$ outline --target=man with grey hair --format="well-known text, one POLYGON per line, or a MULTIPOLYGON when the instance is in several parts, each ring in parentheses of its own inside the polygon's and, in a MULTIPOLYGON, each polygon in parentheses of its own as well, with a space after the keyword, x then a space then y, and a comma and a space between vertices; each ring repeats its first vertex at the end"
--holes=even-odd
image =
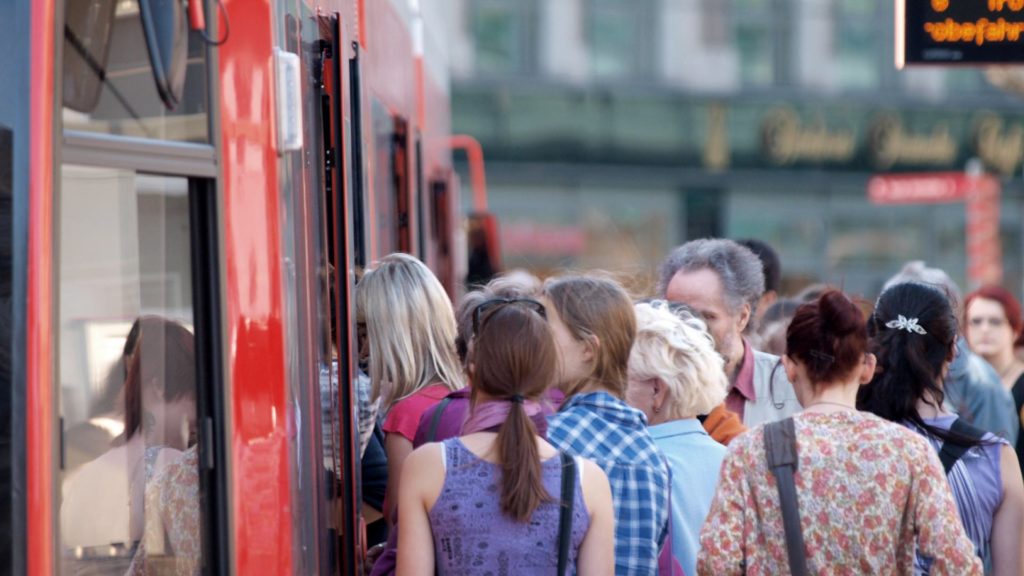
POLYGON ((725 406, 741 418, 748 427, 788 417, 801 409, 790 382, 779 365, 778 357, 754 350, 743 336, 743 331, 752 318, 764 289, 764 279, 761 261, 751 250, 727 239, 701 239, 688 242, 672 251, 660 266, 658 292, 665 299, 689 305, 702 315, 715 342, 717 351, 725 359, 725 370, 731 384, 725 406))
MULTIPOLYGON (((957 338, 955 358, 949 366, 944 383, 945 400, 950 409, 970 424, 998 435, 1015 445, 1018 429, 1018 425, 1012 396, 1004 387, 997 373, 987 361, 970 351, 961 333, 957 338)), ((941 269, 927 267, 924 261, 910 261, 895 275, 884 284, 883 291, 894 285, 909 282, 928 284, 936 287, 947 295, 959 321, 962 317, 961 303, 962 299, 958 285, 941 269)))

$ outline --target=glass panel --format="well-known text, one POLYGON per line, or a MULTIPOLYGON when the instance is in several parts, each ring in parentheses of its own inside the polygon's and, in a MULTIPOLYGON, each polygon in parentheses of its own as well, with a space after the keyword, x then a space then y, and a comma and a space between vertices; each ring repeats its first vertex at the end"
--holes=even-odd
POLYGON ((600 78, 611 78, 635 75, 637 71, 637 63, 647 60, 640 57, 640 37, 637 14, 638 7, 632 3, 618 2, 593 2, 589 14, 590 67, 594 76, 600 78))
POLYGON ((771 84, 773 79, 773 51, 771 30, 765 21, 745 21, 736 23, 735 30, 736 45, 740 64, 741 80, 744 85, 755 86, 766 86, 771 84))
MULTIPOLYGON (((102 73, 102 86, 96 103, 75 94, 65 94, 65 100, 79 109, 63 108, 64 129, 178 141, 205 142, 209 141, 207 121, 206 46, 199 33, 190 31, 184 93, 177 110, 167 110, 158 94, 143 32, 137 0, 117 0, 108 41, 102 43, 102 17, 95 17, 98 23, 79 24, 85 17, 69 22, 64 31, 64 72, 66 91, 87 90, 102 73)), ((111 2, 102 0, 68 0, 68 15, 84 13, 72 8, 83 3, 92 3, 98 11, 111 2)))
POLYGON ((871 89, 877 87, 880 73, 879 52, 880 45, 877 26, 871 20, 858 22, 840 18, 836 23, 836 62, 837 78, 840 89, 871 89))
POLYGON ((822 278, 822 246, 826 244, 827 233, 824 217, 827 212, 827 200, 821 191, 804 191, 794 192, 775 188, 767 189, 762 185, 747 184, 734 188, 728 196, 725 236, 732 238, 756 238, 766 242, 777 250, 784 265, 783 270, 783 285, 789 292, 822 278))
POLYGON ((858 90, 872 89, 878 86, 881 72, 880 51, 884 44, 880 35, 883 31, 879 28, 875 3, 867 0, 838 0, 832 9, 836 80, 840 88, 858 90))
POLYGON ((374 137, 374 158, 373 167, 374 209, 377 229, 375 234, 379 240, 378 255, 384 255, 397 250, 397 225, 394 218, 396 192, 395 187, 394 158, 394 133, 395 121, 386 106, 374 97, 372 104, 372 118, 374 137))
POLYGON ((65 165, 62 169, 59 272, 59 358, 60 410, 63 421, 63 468, 60 531, 63 573, 124 574, 132 563, 150 573, 192 573, 201 566, 198 479, 195 425, 196 379, 192 326, 191 260, 188 183, 184 178, 148 176, 125 170, 65 165))
POLYGON ((337 503, 327 499, 331 477, 324 472, 334 470, 335 436, 337 417, 337 361, 333 362, 330 335, 326 233, 323 226, 327 211, 324 196, 324 114, 331 110, 322 106, 321 96, 325 94, 311 78, 320 77, 322 67, 326 68, 325 87, 333 89, 334 85, 330 73, 335 61, 322 58, 320 39, 331 40, 325 33, 333 29, 333 22, 325 17, 319 20, 304 3, 280 2, 278 6, 278 32, 285 50, 299 54, 304 68, 310 71, 309 82, 302 82, 302 97, 305 145, 301 152, 284 156, 281 163, 282 250, 286 257, 283 270, 288 372, 289 421, 296 423, 294 433, 289 436, 291 456, 292 538, 298 543, 293 552, 293 570, 295 574, 332 574, 335 568, 329 564, 328 526, 336 526, 337 503))
POLYGON ((504 0, 477 0, 473 15, 472 29, 475 42, 476 69, 483 73, 506 73, 520 71, 523 63, 521 53, 525 49, 522 36, 523 30, 519 9, 515 2, 504 0))

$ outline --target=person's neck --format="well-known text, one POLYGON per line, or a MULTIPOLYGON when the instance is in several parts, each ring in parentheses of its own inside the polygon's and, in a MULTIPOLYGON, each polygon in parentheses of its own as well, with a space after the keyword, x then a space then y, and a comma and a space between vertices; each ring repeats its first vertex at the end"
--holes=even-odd
POLYGON ((731 384, 735 384, 737 378, 741 369, 742 369, 745 355, 745 348, 743 344, 740 344, 726 360, 724 368, 731 384))
POLYGON ((805 412, 830 413, 845 411, 856 411, 856 398, 860 383, 856 378, 846 381, 821 384, 812 393, 803 406, 805 412))
POLYGON ((1012 350, 1003 351, 995 355, 984 358, 991 364, 1002 380, 1006 381, 1008 376, 1012 376, 1012 373, 1020 368, 1020 364, 1012 350))
POLYGON ((933 419, 942 416, 950 415, 951 413, 945 410, 941 403, 937 402, 933 395, 929 394, 927 398, 922 398, 918 400, 915 407, 918 414, 922 419, 933 419))
POLYGON ((576 388, 574 395, 587 393, 604 392, 616 397, 620 396, 602 383, 596 380, 591 379, 576 388))

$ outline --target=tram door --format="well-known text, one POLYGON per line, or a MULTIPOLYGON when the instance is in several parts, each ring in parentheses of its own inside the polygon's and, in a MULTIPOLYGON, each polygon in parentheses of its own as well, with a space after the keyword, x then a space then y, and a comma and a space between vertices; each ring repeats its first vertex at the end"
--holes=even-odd
POLYGON ((326 250, 328 312, 322 318, 328 324, 333 355, 331 388, 324 403, 324 441, 323 454, 328 502, 327 542, 332 573, 353 574, 360 572, 365 548, 360 465, 362 430, 353 415, 359 411, 358 324, 355 313, 354 286, 367 262, 365 229, 361 134, 360 57, 358 43, 348 41, 339 13, 318 17, 318 55, 313 66, 313 86, 317 109, 313 117, 318 135, 314 147, 322 181, 319 189, 321 237, 326 250))
POLYGON ((58 371, 59 442, 55 483, 59 492, 56 548, 59 573, 123 574, 132 566, 152 572, 200 569, 223 572, 225 532, 226 503, 224 471, 212 456, 223 451, 223 384, 217 365, 219 307, 215 192, 216 162, 208 126, 207 46, 196 33, 177 39, 188 44, 180 86, 156 85, 137 2, 97 2, 101 16, 78 10, 83 3, 68 2, 65 10, 61 163, 57 182, 55 231, 58 371), (177 110, 169 111, 163 102, 177 96, 177 110))

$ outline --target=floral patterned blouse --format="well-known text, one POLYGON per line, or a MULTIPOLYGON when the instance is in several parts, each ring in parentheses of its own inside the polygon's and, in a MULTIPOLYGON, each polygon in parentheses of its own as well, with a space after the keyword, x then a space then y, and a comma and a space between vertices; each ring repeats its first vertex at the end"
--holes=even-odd
MULTIPOLYGON (((962 527, 936 452, 922 437, 903 427, 864 412, 840 412, 831 414, 801 413, 794 417, 798 443, 798 468, 795 477, 808 569, 811 574, 913 574, 915 543, 922 553, 935 558, 931 574, 969 575, 982 573, 982 567, 962 527)), ((734 574, 771 575, 789 573, 786 543, 776 483, 766 463, 762 425, 732 441, 722 467, 719 484, 709 515, 701 531, 697 574, 718 575, 734 574)))
POLYGON ((199 510, 199 488, 197 447, 193 446, 180 455, 179 459, 169 464, 147 487, 145 495, 146 517, 144 534, 126 576, 147 576, 169 574, 177 576, 188 576, 199 575, 201 568, 201 552, 199 510))

